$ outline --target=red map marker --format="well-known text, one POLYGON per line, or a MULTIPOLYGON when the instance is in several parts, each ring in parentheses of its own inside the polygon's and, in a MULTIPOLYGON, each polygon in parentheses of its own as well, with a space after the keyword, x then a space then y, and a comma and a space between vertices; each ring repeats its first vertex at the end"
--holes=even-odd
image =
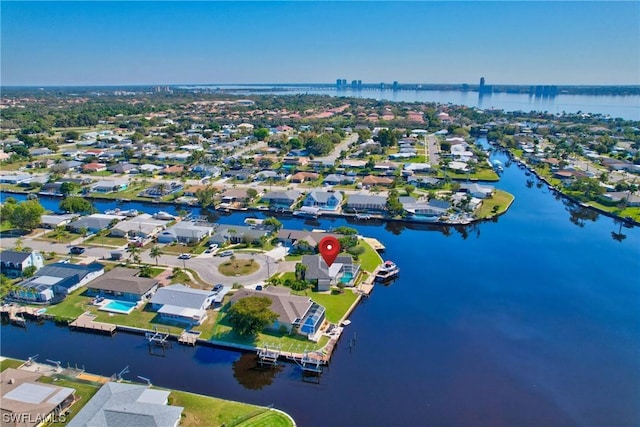
POLYGON ((341 248, 340 243, 335 237, 327 236, 322 239, 319 243, 319 251, 325 262, 326 262, 327 266, 331 266, 340 252, 341 248))

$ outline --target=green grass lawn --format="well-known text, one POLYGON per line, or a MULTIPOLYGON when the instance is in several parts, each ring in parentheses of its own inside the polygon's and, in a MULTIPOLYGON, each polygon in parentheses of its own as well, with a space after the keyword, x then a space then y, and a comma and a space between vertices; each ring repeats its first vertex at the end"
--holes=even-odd
POLYGON ((229 277, 247 275, 253 273, 259 269, 259 264, 252 259, 235 259, 223 263, 218 267, 218 271, 222 274, 229 277))
POLYGON ((307 291, 306 294, 315 302, 325 307, 327 320, 333 323, 338 323, 357 299, 357 295, 349 290, 345 290, 342 294, 336 293, 322 293, 307 291))
POLYGON ((6 358, 8 359, 1 360, 0 363, 0 372, 6 370, 4 369, 12 368, 16 368, 16 369, 21 366, 24 362, 19 360, 6 358))
POLYGON ((636 221, 640 221, 640 207, 628 207, 622 210, 616 206, 609 206, 593 201, 589 201, 588 204, 604 211, 613 213, 622 218, 629 217, 633 218, 636 221))
POLYGON ((302 257, 302 255, 286 255, 285 258, 286 261, 301 261, 302 257))
POLYGON ((293 426, 289 419, 278 412, 270 411, 266 408, 247 404, 179 391, 171 391, 169 398, 169 405, 184 407, 183 416, 179 425, 186 427, 236 425, 245 427, 250 426, 267 426, 282 427, 293 426), (245 422, 240 420, 248 418, 245 422))
POLYGON ((358 246, 364 248, 365 252, 358 257, 358 261, 363 269, 368 272, 373 272, 383 261, 380 255, 367 243, 363 240, 358 240, 358 246))
POLYGON ((71 232, 66 230, 59 230, 55 229, 35 239, 37 240, 48 241, 55 243, 68 243, 82 237, 82 235, 78 233, 71 232))
POLYGON ((282 351, 302 352, 306 350, 316 350, 324 346, 328 341, 328 337, 323 336, 318 343, 311 342, 304 336, 296 334, 282 334, 278 332, 266 331, 255 336, 243 336, 239 335, 234 332, 231 324, 226 320, 226 316, 229 306, 227 303, 217 314, 216 324, 210 337, 203 334, 202 338, 257 347, 267 344, 280 346, 282 351))
POLYGON ((514 196, 504 191, 500 190, 496 190, 492 198, 487 199, 483 200, 482 204, 478 211, 476 215, 479 219, 489 218, 502 213, 506 211, 514 199, 514 196), (497 209, 494 213, 494 207, 497 206, 497 209))
POLYGON ((95 235, 90 238, 86 240, 86 243, 97 245, 105 245, 117 247, 120 247, 128 243, 128 239, 121 237, 113 237, 107 236, 95 235))
POLYGON ((95 384, 83 381, 75 381, 55 376, 58 380, 54 381, 54 377, 43 376, 38 381, 43 383, 52 384, 62 387, 66 387, 75 389, 76 402, 71 407, 70 412, 66 417, 65 422, 59 422, 47 424, 49 426, 63 426, 67 424, 86 404, 97 392, 101 386, 100 384, 95 384))
MULTIPOLYGON (((463 173, 457 173, 450 171, 447 172, 447 176, 452 179, 457 180, 466 180, 495 181, 499 181, 499 177, 496 172, 492 169, 480 169, 473 173, 469 174, 463 173)), ((437 177, 442 178, 445 176, 442 171, 438 171, 437 177)))
POLYGON ((9 221, 3 221, 1 222, 0 223, 0 233, 11 230, 15 229, 9 221))

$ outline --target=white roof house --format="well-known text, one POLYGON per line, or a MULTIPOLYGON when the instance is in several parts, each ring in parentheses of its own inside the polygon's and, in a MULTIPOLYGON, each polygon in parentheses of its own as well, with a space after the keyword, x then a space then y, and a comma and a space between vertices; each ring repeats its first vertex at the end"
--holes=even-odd
POLYGON ((207 317, 206 309, 212 304, 215 294, 211 291, 206 291, 197 289, 193 289, 181 284, 175 284, 158 289, 151 300, 152 307, 157 310, 161 317, 193 324, 201 324, 207 317))

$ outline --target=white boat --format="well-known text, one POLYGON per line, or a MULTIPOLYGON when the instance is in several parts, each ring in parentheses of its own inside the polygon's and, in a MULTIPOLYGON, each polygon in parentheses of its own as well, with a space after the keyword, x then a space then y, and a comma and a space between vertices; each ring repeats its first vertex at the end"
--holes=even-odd
POLYGON ((167 220, 172 220, 176 218, 172 215, 168 213, 163 211, 160 211, 152 215, 154 219, 167 220))
POLYGON ((386 261, 378 271, 375 276, 376 281, 384 281, 392 279, 399 275, 400 270, 394 262, 390 261, 386 261))

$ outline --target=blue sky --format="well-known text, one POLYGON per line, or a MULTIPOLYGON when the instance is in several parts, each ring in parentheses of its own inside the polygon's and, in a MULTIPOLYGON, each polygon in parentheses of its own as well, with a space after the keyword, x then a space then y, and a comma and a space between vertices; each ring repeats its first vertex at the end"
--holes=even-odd
POLYGON ((481 75, 491 84, 640 84, 640 2, 457 2, 149 2, 16 2, 2 0, 1 5, 1 84, 6 85, 91 85, 294 82, 331 82, 338 78, 359 79, 365 82, 477 83, 481 75))

